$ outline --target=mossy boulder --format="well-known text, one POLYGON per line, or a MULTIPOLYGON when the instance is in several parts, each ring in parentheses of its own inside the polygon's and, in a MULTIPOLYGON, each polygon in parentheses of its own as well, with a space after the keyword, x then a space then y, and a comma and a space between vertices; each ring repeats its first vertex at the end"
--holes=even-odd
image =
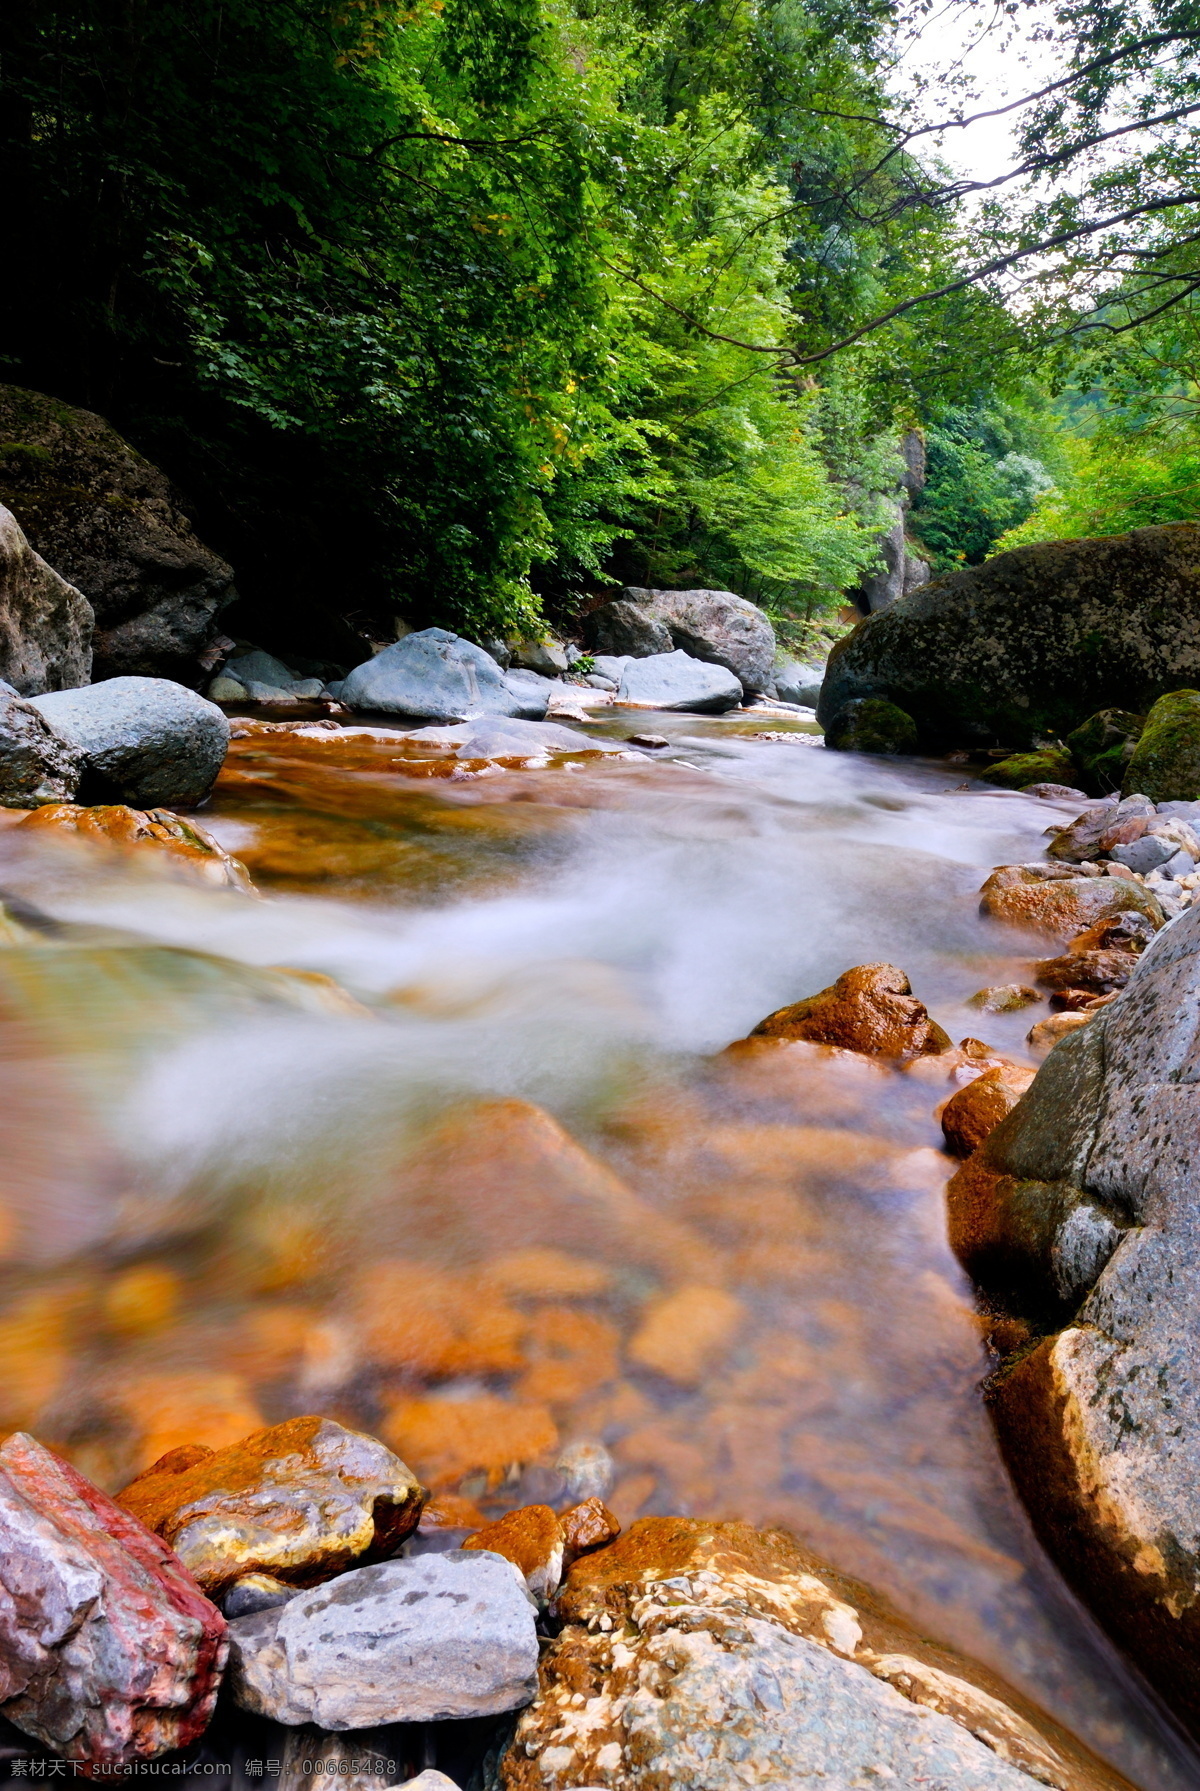
POLYGON ((911 754, 918 750, 918 731, 913 718, 895 704, 879 698, 858 698, 847 702, 825 727, 825 746, 833 750, 883 755, 911 754))
POLYGON ((1074 766, 1066 752, 1058 749, 1048 749, 1037 752, 1014 754, 996 764, 984 774, 984 780, 1005 789, 1019 790, 1031 785, 1043 783, 1072 786, 1075 776, 1074 766))
POLYGON ((0 503, 12 511, 34 551, 87 599, 95 613, 93 676, 98 680, 126 674, 164 677, 195 686, 210 672, 220 655, 218 613, 235 598, 232 569, 196 537, 183 499, 160 470, 135 451, 103 418, 28 389, 0 384, 0 503))
POLYGON ((1004 744, 1032 750, 1039 738, 1061 739, 1098 711, 1116 708, 1143 715, 1169 689, 1200 684, 1200 522, 1149 527, 1101 539, 1035 543, 1000 555, 984 564, 934 580, 868 617, 832 649, 818 707, 818 718, 826 727, 853 698, 884 698, 914 717, 923 745, 1004 744))
POLYGON ((1167 801, 1191 801, 1200 798, 1200 690, 1184 689, 1171 692, 1153 705, 1147 718, 1144 729, 1126 767, 1122 787, 1125 794, 1136 792, 1147 796, 1156 803, 1167 801))
POLYGON ((1122 709, 1110 708, 1095 713, 1067 736, 1066 743, 1080 779, 1089 791, 1099 794, 1107 794, 1120 789, 1130 760, 1145 726, 1146 716, 1122 709))

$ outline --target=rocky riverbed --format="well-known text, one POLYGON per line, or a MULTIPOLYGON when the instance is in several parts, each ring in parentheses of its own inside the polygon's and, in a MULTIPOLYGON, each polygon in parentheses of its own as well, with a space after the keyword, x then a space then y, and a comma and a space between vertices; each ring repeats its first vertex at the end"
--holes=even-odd
POLYGON ((979 1385, 1020 1343, 1006 1312, 984 1317, 946 1239, 944 1185, 1014 1107, 1059 1031, 1104 1026, 1147 949, 1187 921, 1189 873, 1154 875, 1189 843, 1186 815, 1007 793, 930 760, 900 765, 826 752, 811 721, 752 709, 705 717, 604 705, 580 722, 266 721, 269 708, 229 705, 229 752, 202 809, 62 802, 4 811, 0 1030, 6 1182, 0 1325, 6 1363, 0 1481, 5 1560, 28 1562, 7 1632, 8 1770, 43 1777, 47 1759, 228 1764, 247 1781, 334 1771, 360 1785, 596 1787, 851 1784, 1171 1788, 1197 1782, 1190 1746, 1059 1579, 1009 1487, 979 1385), (1172 849, 1139 871, 1121 850, 1144 839, 1172 849))

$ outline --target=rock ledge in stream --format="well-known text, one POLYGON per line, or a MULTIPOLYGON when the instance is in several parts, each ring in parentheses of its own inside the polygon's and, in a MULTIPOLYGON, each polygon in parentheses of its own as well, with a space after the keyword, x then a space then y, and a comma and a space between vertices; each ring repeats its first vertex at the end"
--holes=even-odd
POLYGON ((71 802, 83 772, 83 754, 58 735, 38 709, 18 695, 10 685, 0 684, 0 807, 34 808, 41 804, 71 802))
POLYGON ((95 1763, 133 1761, 185 1746, 202 1733, 213 1710, 226 1654, 225 1622, 168 1548, 68 1465, 30 1437, 16 1432, 0 1449, 0 1712, 22 1730, 70 1760, 95 1763))
POLYGON ((503 1791, 562 1791, 653 1784, 657 1791, 743 1791, 747 1785, 796 1788, 888 1783, 937 1786, 946 1791, 1032 1791, 1035 1784, 1063 1791, 1099 1791, 1120 1782, 975 1665, 924 1642, 859 1586, 832 1572, 782 1532, 676 1518, 638 1520, 621 1541, 575 1564, 556 1606, 565 1626, 542 1658, 539 1698, 521 1717, 493 1784, 503 1791))
POLYGON ((806 999, 775 1011, 756 1026, 751 1036, 796 1039, 846 1048, 874 1057, 885 1057, 905 1061, 947 1049, 951 1041, 943 1029, 931 1020, 923 1003, 913 996, 909 979, 901 969, 889 963, 861 965, 844 972, 833 985, 806 999))
POLYGON ((273 1609, 231 1623, 230 1679, 236 1701, 246 1709, 288 1724, 312 1722, 331 1730, 358 1729, 391 1722, 433 1721, 503 1713, 528 1703, 535 1691, 538 1654, 534 1604, 516 1567, 493 1553, 453 1550, 362 1567, 273 1609))
POLYGON ((956 1250, 993 1305, 1050 1334, 999 1374, 992 1397, 1001 1438, 1035 1523, 1081 1593, 1193 1728, 1200 1732, 1200 1387, 1195 1361, 1200 1288, 1200 1190, 1196 1152, 1200 1067, 1200 910, 1192 909, 1161 933, 1140 959, 1124 991, 1081 1029, 1057 1043, 1026 1096, 950 1184, 951 1234, 956 1250))
POLYGON ((93 613, 87 599, 33 551, 15 517, 0 504, 0 677, 25 696, 82 685, 91 677, 93 613))

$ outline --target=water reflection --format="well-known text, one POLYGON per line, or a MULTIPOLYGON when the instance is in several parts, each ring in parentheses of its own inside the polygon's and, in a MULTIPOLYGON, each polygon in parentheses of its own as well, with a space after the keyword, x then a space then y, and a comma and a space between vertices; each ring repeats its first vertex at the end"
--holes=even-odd
MULTIPOLYGON (((238 742, 205 823, 248 863, 267 901, 187 885, 6 826, 0 838, 3 885, 39 910, 23 939, 0 950, 0 1125, 6 1170, 0 1250, 0 1424, 29 1426, 110 1487, 185 1439, 222 1445, 260 1423, 315 1408, 382 1433, 431 1483, 498 1510, 551 1491, 549 1465, 561 1440, 601 1436, 618 1460, 617 1512, 686 1512, 780 1522, 1025 1689, 1149 1791, 1195 1783, 1195 1767, 1043 1562, 1001 1469, 977 1390, 987 1365, 968 1293, 945 1244, 936 1103, 952 1090, 935 1064, 906 1074, 804 1044, 729 1046, 768 1011, 822 985, 852 962, 894 959, 954 1036, 982 1029, 965 997, 986 981, 1020 980, 1038 946, 979 921, 974 896, 982 867, 1038 853, 1052 806, 978 790, 947 795, 944 767, 864 765, 798 742, 755 740, 749 721, 675 718, 665 756, 502 768, 423 754, 387 734, 317 739, 253 734, 238 742)), ((1018 1052, 1030 1016, 987 1016, 988 1041, 1018 1052)), ((615 715, 599 731, 637 731, 615 715)))

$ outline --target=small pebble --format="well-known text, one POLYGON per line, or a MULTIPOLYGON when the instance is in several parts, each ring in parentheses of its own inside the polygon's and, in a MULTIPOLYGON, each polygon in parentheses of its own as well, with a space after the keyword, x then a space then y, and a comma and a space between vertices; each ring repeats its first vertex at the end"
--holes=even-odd
POLYGON ((1042 999, 1037 990, 1027 985, 1011 983, 984 988, 968 998, 967 1005, 979 1008, 984 1012, 999 1013, 1014 1011, 1038 1001, 1042 999))
POLYGON ((665 737, 649 734, 638 734, 627 737, 628 743, 645 748, 664 748, 670 746, 670 741, 665 737))
POLYGON ((562 1477, 567 1495, 575 1503, 594 1498, 603 1500, 611 1491, 616 1479, 614 1461, 608 1450, 599 1442, 583 1440, 569 1445, 560 1453, 554 1465, 562 1477))

